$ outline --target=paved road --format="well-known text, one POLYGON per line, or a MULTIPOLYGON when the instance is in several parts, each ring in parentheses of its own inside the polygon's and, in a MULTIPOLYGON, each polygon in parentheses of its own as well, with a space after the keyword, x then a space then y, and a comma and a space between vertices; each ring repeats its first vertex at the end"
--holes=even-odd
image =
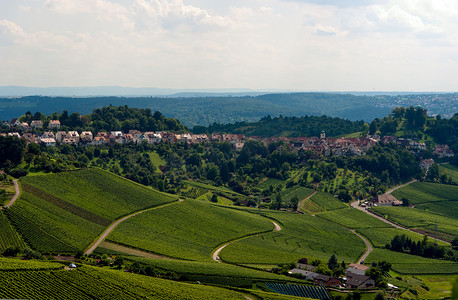
MULTIPOLYGON (((239 239, 237 240, 231 241, 221 246, 213 252, 212 256, 213 260, 219 263, 221 262, 219 258, 219 253, 227 246, 233 242, 241 240, 239 239)), ((281 226, 275 222, 273 220, 272 222, 275 226, 273 230, 275 232, 276 232, 281 230, 281 226)), ((241 239, 243 239, 259 235, 260 234, 252 234, 254 235, 247 236, 241 239)))
POLYGON ((359 234, 354 230, 349 230, 352 232, 356 235, 362 239, 366 246, 366 250, 365 252, 357 262, 357 264, 361 264, 373 250, 373 248, 370 243, 366 238, 359 234))
MULTIPOLYGON (((15 188, 15 194, 12 198, 9 203, 5 205, 5 207, 10 208, 13 204, 18 198, 20 195, 20 189, 18 184, 18 180, 17 179, 13 180, 13 181, 15 188)), ((0 207, 0 210, 4 208, 0 207)))
POLYGON ((96 239, 84 253, 84 254, 88 255, 92 253, 105 239, 120 223, 132 217, 145 212, 156 209, 182 202, 182 200, 177 201, 179 202, 173 202, 147 209, 133 213, 115 221, 96 239))
MULTIPOLYGON (((396 228, 401 229, 415 233, 419 234, 424 235, 423 233, 401 226, 386 219, 368 210, 364 207, 362 207, 358 205, 358 201, 355 201, 351 203, 352 207, 364 212, 371 216, 380 220, 396 228)), ((391 194, 393 191, 412 183, 417 181, 416 179, 405 184, 396 187, 391 189, 384 194, 391 194)), ((435 238, 430 236, 427 237, 438 240, 446 243, 450 243, 447 241, 439 238, 435 238)))
POLYGON ((313 193, 300 201, 298 205, 297 210, 299 212, 301 212, 300 209, 304 201, 305 201, 310 198, 318 192, 316 191, 313 192, 313 193))

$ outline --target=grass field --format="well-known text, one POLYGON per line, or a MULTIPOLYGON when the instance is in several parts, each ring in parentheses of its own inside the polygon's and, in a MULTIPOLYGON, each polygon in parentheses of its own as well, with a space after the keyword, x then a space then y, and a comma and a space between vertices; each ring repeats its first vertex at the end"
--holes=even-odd
POLYGON ((348 207, 349 206, 340 201, 331 195, 327 193, 322 192, 318 192, 309 199, 320 207, 325 211, 334 210, 348 207))
POLYGON ((274 225, 267 219, 247 212, 219 207, 203 202, 191 200, 186 201, 145 213, 131 218, 120 224, 107 238, 111 241, 160 254, 173 257, 194 260, 211 260, 211 253, 217 246, 227 241, 258 232, 273 231, 274 225))
POLYGON ((444 165, 439 165, 439 172, 440 174, 444 174, 451 178, 455 183, 458 183, 458 167, 454 166, 450 164, 442 164, 444 165))
POLYGON ((22 250, 25 246, 25 244, 22 239, 18 234, 14 227, 12 226, 11 225, 7 217, 4 212, 5 211, 0 211, 0 252, 5 249, 9 247, 17 247, 22 250))
POLYGON ((161 171, 159 169, 160 166, 164 166, 166 165, 166 161, 165 161, 161 158, 157 152, 153 151, 149 151, 147 152, 153 164, 157 169, 156 168, 156 173, 161 173, 161 171))
POLYGON ((403 274, 458 274, 458 262, 452 262, 450 261, 433 259, 416 256, 398 252, 391 251, 384 249, 374 249, 370 254, 365 261, 365 264, 369 265, 373 262, 377 262, 385 260, 390 262, 394 271, 403 274))
POLYGON ((458 220, 451 218, 442 216, 418 209, 405 207, 374 207, 373 210, 377 213, 384 216, 397 223, 410 228, 419 228, 428 232, 434 232, 436 222, 437 220, 437 229, 438 233, 444 233, 444 238, 452 239, 454 236, 458 236, 458 220))
POLYGON ((257 185, 258 188, 263 190, 268 189, 272 186, 274 190, 277 186, 279 186, 285 183, 285 181, 277 179, 271 178, 267 178, 267 179, 260 181, 262 182, 257 185))
POLYGON ((170 202, 177 200, 176 196, 158 192, 152 189, 124 179, 111 173, 98 169, 87 169, 77 171, 60 173, 42 176, 26 177, 22 180, 27 184, 44 191, 75 206, 109 220, 113 220, 132 212, 170 202))
POLYGON ((299 186, 293 186, 282 191, 282 197, 283 201, 289 202, 294 196, 297 196, 299 200, 305 199, 307 197, 311 195, 314 191, 314 190, 307 188, 299 186))
POLYGON ((294 262, 303 257, 310 258, 318 258, 327 261, 332 254, 336 255, 339 261, 353 262, 364 250, 365 246, 361 239, 349 231, 334 223, 320 218, 307 215, 273 211, 263 212, 263 215, 276 220, 282 225, 282 230, 277 232, 271 232, 248 238, 232 243, 222 250, 220 256, 223 261, 240 264, 259 264, 263 265, 268 264, 274 264, 294 262))

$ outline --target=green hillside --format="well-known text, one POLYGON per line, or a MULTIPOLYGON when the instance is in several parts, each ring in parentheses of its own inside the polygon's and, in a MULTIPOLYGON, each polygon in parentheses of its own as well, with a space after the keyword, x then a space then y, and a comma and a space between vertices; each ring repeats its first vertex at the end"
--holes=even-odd
POLYGON ((0 298, 43 299, 246 299, 243 294, 244 293, 221 288, 187 283, 183 283, 107 269, 96 268, 88 266, 83 266, 74 270, 32 271, 0 272, 0 298))
POLYGON ((241 211, 219 207, 203 202, 192 200, 187 200, 183 202, 144 213, 129 219, 119 225, 107 238, 111 241, 168 256, 193 260, 210 260, 212 251, 220 244, 246 235, 273 230, 273 224, 265 218, 241 211))
POLYGON ((448 177, 452 179, 453 182, 458 183, 458 167, 450 164, 442 164, 440 165, 439 166, 439 171, 441 175, 444 174, 448 177))
POLYGON ((339 261, 353 262, 356 258, 360 256, 364 250, 364 244, 359 238, 349 231, 334 223, 320 218, 308 215, 294 214, 283 212, 269 211, 262 214, 277 221, 283 226, 281 231, 267 233, 245 239, 232 243, 222 250, 220 255, 223 261, 240 264, 276 264, 293 262, 303 257, 311 258, 318 258, 324 260, 328 260, 331 255, 335 254, 339 261))
POLYGON ((7 217, 3 211, 0 211, 0 252, 10 247, 17 247, 20 249, 24 248, 25 245, 21 237, 20 237, 15 229, 10 223, 7 217))
POLYGON ((23 178, 23 192, 15 204, 8 212, 12 221, 26 241, 31 247, 43 253, 73 253, 86 248, 113 220, 130 213, 177 200, 174 196, 158 192, 99 169, 83 170, 23 178))

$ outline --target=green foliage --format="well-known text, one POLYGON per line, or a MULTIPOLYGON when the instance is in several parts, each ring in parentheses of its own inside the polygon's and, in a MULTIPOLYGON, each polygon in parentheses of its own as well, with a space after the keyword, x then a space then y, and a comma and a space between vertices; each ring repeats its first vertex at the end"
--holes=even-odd
POLYGON ((250 136, 263 136, 267 137, 274 136, 284 136, 288 137, 307 136, 319 136, 323 129, 329 137, 361 131, 364 129, 364 121, 358 121, 354 122, 347 120, 323 116, 283 117, 273 117, 267 116, 256 122, 250 123, 244 122, 240 122, 233 124, 213 124, 206 128, 202 127, 195 127, 194 132, 199 133, 228 132, 232 133, 243 134, 250 136))
POLYGON ((271 232, 248 238, 232 243, 226 247, 221 251, 220 256, 223 260, 231 263, 242 264, 273 264, 288 263, 304 257, 312 258, 329 259, 330 255, 335 254, 339 260, 353 261, 364 251, 364 244, 360 239, 349 231, 336 224, 320 218, 307 215, 268 211, 264 215, 275 220, 282 225, 282 230, 277 232, 271 232), (340 240, 338 244, 334 241, 340 240))
POLYGON ((240 237, 258 232, 270 231, 273 227, 272 223, 264 218, 242 211, 224 208, 193 200, 186 201, 144 213, 129 219, 119 225, 107 238, 111 241, 168 256, 193 260, 210 260, 212 251, 220 244, 240 237))
POLYGON ((24 182, 39 189, 44 190, 48 193, 85 210, 107 219, 113 220, 132 212, 170 202, 176 200, 175 196, 162 193, 126 180, 118 176, 99 169, 88 169, 72 172, 68 172, 43 176, 25 177, 24 182))
POLYGON ((0 168, 5 168, 7 172, 13 168, 21 163, 22 159, 25 149, 25 140, 16 138, 11 136, 0 136, 0 168))
MULTIPOLYGON (((18 271, 31 270, 29 271, 36 270, 53 270, 62 269, 63 265, 59 263, 53 262, 48 262, 33 260, 24 260, 16 258, 0 258, 0 272, 2 275, 7 274, 3 271, 18 271)), ((0 280, 2 280, 2 276, 0 276, 0 280)), ((3 284, 2 287, 6 287, 3 284)))
POLYGON ((324 219, 329 220, 342 225, 353 229, 368 228, 388 228, 392 226, 367 214, 356 209, 349 208, 347 209, 342 209, 330 211, 318 214, 317 216, 324 219))
POLYGON ((10 247, 17 247, 21 249, 25 247, 25 245, 23 241, 16 231, 14 227, 12 226, 11 225, 7 217, 3 211, 0 211, 0 252, 10 247))
POLYGON ((1 272, 0 277, 0 285, 5 288, 0 289, 0 297, 4 298, 65 299, 215 299, 219 298, 230 299, 245 299, 241 293, 226 289, 215 287, 183 283, 118 271, 84 266, 71 271, 37 271, 15 272, 1 272))
POLYGON ((442 260, 427 258, 383 249, 375 248, 370 254, 365 261, 365 264, 371 264, 372 262, 387 261, 392 264, 392 269, 397 272, 403 274, 456 274, 458 271, 458 263, 442 260))

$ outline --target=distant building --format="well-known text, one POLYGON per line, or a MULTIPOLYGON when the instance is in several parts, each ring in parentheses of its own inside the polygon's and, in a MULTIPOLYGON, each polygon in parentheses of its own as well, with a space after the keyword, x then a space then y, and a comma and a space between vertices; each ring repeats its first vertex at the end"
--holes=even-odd
POLYGON ((393 195, 389 194, 385 194, 381 195, 377 195, 373 201, 374 202, 372 202, 374 206, 397 206, 402 205, 402 202, 395 198, 393 195))
POLYGON ((322 132, 321 130, 320 139, 326 139, 326 135, 324 129, 322 132))
POLYGON ((43 126, 43 122, 40 120, 33 120, 30 125, 33 128, 42 128, 43 126))
POLYGON ((48 129, 59 129, 61 125, 60 121, 58 120, 50 120, 48 124, 48 129))

